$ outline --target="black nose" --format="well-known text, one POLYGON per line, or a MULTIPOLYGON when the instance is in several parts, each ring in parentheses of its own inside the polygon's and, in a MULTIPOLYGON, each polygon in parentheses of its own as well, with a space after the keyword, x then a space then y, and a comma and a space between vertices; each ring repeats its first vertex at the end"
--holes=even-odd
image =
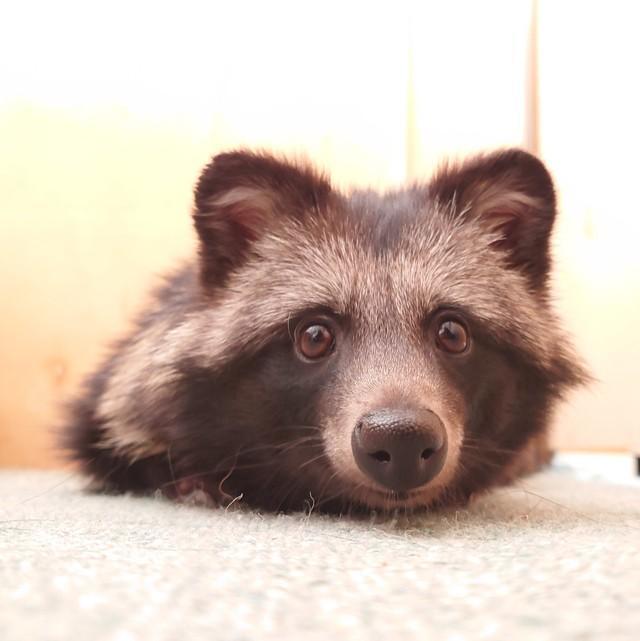
POLYGON ((352 433, 352 449, 355 460, 360 470, 377 483, 393 491, 404 491, 424 485, 436 477, 443 467, 446 458, 447 446, 446 431, 442 422, 436 414, 428 410, 407 410, 383 409, 368 413, 361 417, 352 433))

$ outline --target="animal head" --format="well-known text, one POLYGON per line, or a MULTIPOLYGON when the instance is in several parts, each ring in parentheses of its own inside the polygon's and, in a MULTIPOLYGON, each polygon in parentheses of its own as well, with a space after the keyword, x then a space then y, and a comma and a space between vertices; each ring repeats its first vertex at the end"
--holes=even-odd
POLYGON ((186 369, 189 373, 196 452, 189 453, 205 467, 216 451, 235 452, 222 468, 257 503, 285 507, 311 495, 320 503, 385 508, 422 506, 461 497, 491 484, 535 435, 545 431, 552 402, 585 377, 549 305, 550 238, 557 209, 552 181, 541 161, 521 150, 508 150, 445 166, 428 182, 381 194, 366 191, 343 194, 333 189, 327 179, 308 167, 263 154, 239 152, 218 155, 205 169, 196 188, 194 219, 200 242, 200 283, 202 303, 191 330, 195 342, 186 369))

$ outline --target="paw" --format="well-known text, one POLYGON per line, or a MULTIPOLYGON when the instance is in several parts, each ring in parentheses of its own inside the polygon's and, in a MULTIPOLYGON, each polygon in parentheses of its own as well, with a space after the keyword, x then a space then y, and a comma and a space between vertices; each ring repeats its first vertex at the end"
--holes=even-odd
POLYGON ((216 507, 220 504, 214 498, 212 494, 207 490, 206 485, 203 479, 196 477, 187 477, 177 481, 173 486, 171 497, 180 503, 189 505, 209 507, 216 507))

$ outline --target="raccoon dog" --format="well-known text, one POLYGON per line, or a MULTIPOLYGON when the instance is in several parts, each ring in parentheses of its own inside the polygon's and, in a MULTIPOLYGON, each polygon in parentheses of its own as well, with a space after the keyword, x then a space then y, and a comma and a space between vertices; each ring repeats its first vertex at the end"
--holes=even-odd
POLYGON ((463 503, 473 494, 537 468, 546 458, 545 438, 551 409, 569 388, 587 379, 549 303, 550 236, 556 214, 553 180, 538 158, 515 148, 444 166, 430 181, 382 194, 366 191, 343 194, 333 188, 327 178, 306 165, 247 150, 217 155, 205 168, 196 186, 193 218, 199 241, 199 258, 170 277, 155 297, 155 303, 87 384, 83 396, 74 404, 66 430, 66 446, 99 489, 141 492, 160 490, 175 498, 197 492, 217 505, 236 499, 265 510, 296 510, 310 503, 325 511, 412 509, 463 503))

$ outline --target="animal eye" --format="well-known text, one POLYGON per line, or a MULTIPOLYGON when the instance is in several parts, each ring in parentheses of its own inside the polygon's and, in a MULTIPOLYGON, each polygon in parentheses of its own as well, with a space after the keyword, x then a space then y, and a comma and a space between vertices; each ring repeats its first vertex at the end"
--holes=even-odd
POLYGON ((315 322, 311 324, 303 325, 297 333, 296 342, 297 348, 301 355, 307 359, 312 360, 318 360, 328 355, 333 351, 335 344, 335 337, 330 328, 323 324, 315 322))
POLYGON ((439 323, 437 328, 436 343, 441 350, 454 354, 459 354, 463 352, 468 348, 469 342, 469 335, 467 329, 458 321, 450 319, 445 319, 439 323))

